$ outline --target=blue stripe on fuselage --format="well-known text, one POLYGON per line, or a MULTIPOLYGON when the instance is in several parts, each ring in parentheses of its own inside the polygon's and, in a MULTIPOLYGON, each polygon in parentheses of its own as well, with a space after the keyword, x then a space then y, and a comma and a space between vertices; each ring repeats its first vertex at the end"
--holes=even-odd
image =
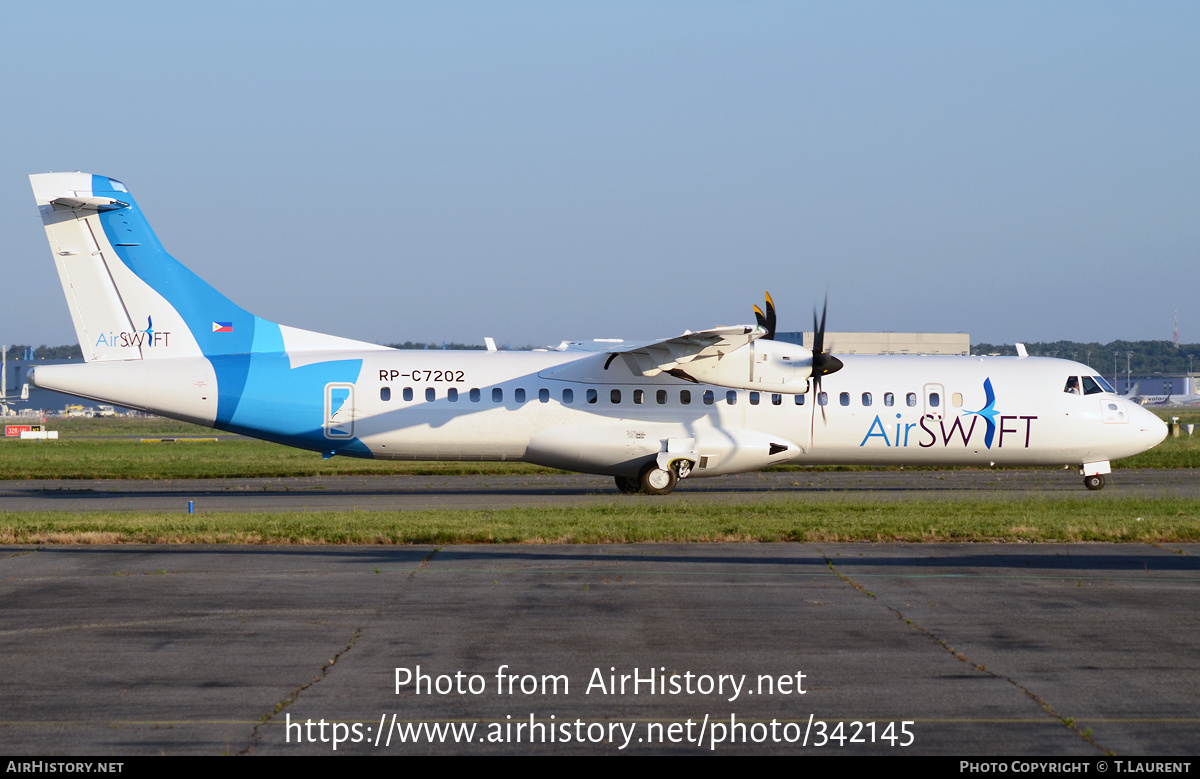
MULTIPOLYGON (((93 195, 127 202, 130 207, 98 214, 107 237, 122 262, 177 310, 217 375, 218 403, 214 427, 292 445, 321 450, 334 450, 369 456, 369 450, 358 440, 332 442, 324 438, 324 385, 330 382, 356 383, 363 362, 359 359, 329 361, 291 369, 279 326, 242 309, 165 251, 130 193, 115 188, 107 177, 93 176, 93 195), (213 321, 232 322, 233 332, 212 332, 213 321)), ((130 312, 136 319, 144 312, 130 312)))

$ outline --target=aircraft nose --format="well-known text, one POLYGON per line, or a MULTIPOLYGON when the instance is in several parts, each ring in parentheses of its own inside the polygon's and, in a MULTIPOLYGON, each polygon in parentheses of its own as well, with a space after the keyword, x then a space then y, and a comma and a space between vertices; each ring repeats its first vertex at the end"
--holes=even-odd
POLYGON ((1156 414, 1140 406, 1132 405, 1130 409, 1131 413, 1130 422, 1145 450, 1152 448, 1160 443, 1166 438, 1168 430, 1165 422, 1156 414))

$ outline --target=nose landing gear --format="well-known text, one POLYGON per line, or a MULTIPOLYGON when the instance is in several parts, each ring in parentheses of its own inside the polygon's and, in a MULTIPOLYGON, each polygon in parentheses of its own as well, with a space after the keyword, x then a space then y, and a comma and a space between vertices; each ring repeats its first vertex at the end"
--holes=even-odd
POLYGON ((1080 473, 1084 478, 1084 484, 1087 489, 1094 491, 1102 489, 1106 482, 1105 475, 1111 473, 1111 465, 1109 461, 1096 461, 1084 463, 1080 469, 1080 473))

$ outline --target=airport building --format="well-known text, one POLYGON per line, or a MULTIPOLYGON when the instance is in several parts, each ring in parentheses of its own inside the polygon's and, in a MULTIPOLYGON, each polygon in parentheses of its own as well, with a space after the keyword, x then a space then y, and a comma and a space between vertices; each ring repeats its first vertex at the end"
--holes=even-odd
MULTIPOLYGON (((947 355, 970 356, 970 339, 967 333, 911 333, 889 332, 827 332, 825 348, 832 354, 861 355, 947 355)), ((815 335, 810 331, 800 332, 776 332, 776 340, 798 344, 811 349, 815 335)))
POLYGON ((1170 395, 1174 396, 1199 394, 1196 389, 1197 383, 1194 375, 1163 375, 1141 376, 1135 374, 1129 377, 1121 376, 1113 384, 1120 394, 1126 394, 1130 387, 1136 387, 1139 395, 1170 395))

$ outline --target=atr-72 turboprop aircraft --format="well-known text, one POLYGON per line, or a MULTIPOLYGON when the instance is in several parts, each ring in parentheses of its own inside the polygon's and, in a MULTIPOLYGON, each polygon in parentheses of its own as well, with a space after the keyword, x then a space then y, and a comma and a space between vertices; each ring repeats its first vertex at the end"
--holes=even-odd
POLYGON ((1123 399, 1092 369, 1072 361, 1028 357, 831 356, 824 348, 824 319, 815 325, 814 349, 774 340, 775 310, 769 297, 756 325, 715 328, 649 343, 521 352, 403 351, 288 327, 264 320, 236 305, 166 253, 124 185, 112 178, 75 172, 32 175, 31 181, 86 363, 37 367, 29 376, 37 386, 320 452, 383 459, 514 460, 613 476, 622 491, 669 494, 681 478, 730 474, 786 463, 1078 465, 1088 488, 1101 489, 1111 461, 1150 449, 1166 436, 1164 422, 1123 399))

